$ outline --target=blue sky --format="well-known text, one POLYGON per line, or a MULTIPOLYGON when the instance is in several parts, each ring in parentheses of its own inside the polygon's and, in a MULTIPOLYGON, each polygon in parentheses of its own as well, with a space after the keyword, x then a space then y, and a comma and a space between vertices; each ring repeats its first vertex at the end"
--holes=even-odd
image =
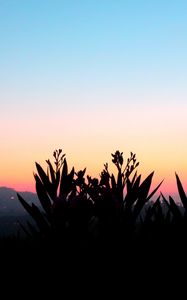
MULTIPOLYGON (((134 86, 144 95, 145 89, 156 90, 160 89, 164 91, 175 85, 174 93, 184 91, 187 74, 187 63, 186 59, 187 43, 187 1, 181 1, 107 1, 103 0, 85 1, 42 1, 0 0, 0 34, 1 38, 0 55, 1 72, 0 70, 1 85, 5 89, 11 83, 15 93, 19 93, 21 88, 31 92, 35 91, 42 92, 43 96, 47 96, 47 91, 44 92, 46 85, 50 93, 68 93, 71 86, 79 93, 86 88, 92 91, 96 90, 100 93, 113 92, 126 88, 130 92, 134 93, 134 86)), ((38 101, 37 97, 31 100, 38 101)))

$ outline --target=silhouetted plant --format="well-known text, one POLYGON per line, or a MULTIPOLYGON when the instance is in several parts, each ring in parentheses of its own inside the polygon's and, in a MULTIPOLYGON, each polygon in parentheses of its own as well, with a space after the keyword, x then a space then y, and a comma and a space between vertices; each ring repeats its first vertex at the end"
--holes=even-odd
MULTIPOLYGON (((159 188, 162 182, 149 194, 154 171, 141 183, 141 175, 133 174, 139 163, 136 159, 136 155, 131 152, 124 166, 123 152, 117 151, 112 155, 112 161, 117 169, 117 176, 109 172, 108 163, 104 164, 104 168, 100 175, 100 180, 89 176, 85 177, 86 169, 75 172, 74 167, 68 174, 68 165, 65 156, 60 149, 54 151, 53 155, 55 168, 51 163, 50 160, 46 160, 47 166, 47 172, 36 162, 37 173, 34 174, 36 185, 36 190, 41 206, 41 210, 34 204, 30 205, 18 194, 19 201, 35 221, 37 228, 30 223, 25 230, 35 236, 39 236, 45 238, 55 238, 59 239, 70 238, 83 240, 95 237, 104 240, 105 238, 111 240, 118 238, 125 242, 128 236, 134 232, 136 224, 141 218, 141 214, 142 210, 146 204, 153 196, 159 188)), ((154 211, 154 205, 151 211, 154 211)))
POLYGON ((181 243, 183 243, 183 248, 185 243, 187 228, 187 198, 181 182, 178 175, 175 173, 178 191, 181 202, 181 205, 174 200, 170 195, 167 200, 165 196, 161 193, 161 197, 159 196, 157 200, 151 205, 147 208, 145 214, 144 218, 142 222, 143 226, 142 225, 143 232, 142 230, 141 239, 145 235, 148 241, 154 241, 154 245, 158 245, 162 244, 164 246, 168 245, 168 249, 172 247, 181 246, 181 243))
MULTIPOLYGON (((168 201, 165 196, 161 193, 163 203, 167 208, 167 214, 162 213, 164 217, 163 222, 161 227, 160 225, 160 233, 163 232, 164 227, 167 228, 164 238, 174 245, 175 244, 180 243, 185 241, 185 239, 187 228, 187 197, 184 190, 181 182, 178 175, 176 174, 175 173, 178 191, 181 202, 181 204, 177 203, 178 202, 174 200, 172 196, 168 196, 168 201)), ((158 217, 159 216, 155 215, 153 224, 154 222, 154 227, 158 221, 158 217)), ((162 211, 163 209, 163 204, 162 206, 162 211)))
MULTIPOLYGON (((67 199, 68 194, 74 190, 73 185, 74 167, 68 175, 68 170, 67 163, 65 158, 65 154, 62 154, 62 150, 60 149, 54 151, 53 155, 54 159, 55 169, 53 167, 50 160, 46 160, 48 167, 47 174, 43 169, 37 162, 36 166, 38 174, 34 173, 34 175, 36 186, 36 190, 43 212, 37 208, 34 204, 30 205, 18 194, 18 198, 23 206, 32 217, 36 223, 38 228, 42 234, 47 235, 60 224, 65 226, 65 212, 67 208, 66 197, 67 199)), ((29 227, 32 232, 37 230, 29 223, 29 227)))

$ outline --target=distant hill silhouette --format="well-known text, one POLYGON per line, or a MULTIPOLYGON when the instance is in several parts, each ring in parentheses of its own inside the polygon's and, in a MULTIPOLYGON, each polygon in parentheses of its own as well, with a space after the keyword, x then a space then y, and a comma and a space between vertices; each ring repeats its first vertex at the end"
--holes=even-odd
MULTIPOLYGON (((11 188, 5 187, 0 187, 0 236, 4 235, 2 236, 13 234, 17 234, 17 233, 20 229, 20 227, 19 222, 24 223, 29 219, 30 221, 30 217, 25 210, 18 200, 17 195, 17 191, 11 188)), ((21 195, 27 199, 28 203, 37 203, 38 201, 37 195, 35 193, 29 192, 25 191, 27 192, 19 192, 21 195)))
MULTIPOLYGON (((11 188, 5 187, 0 187, 0 218, 1 216, 14 215, 20 215, 25 214, 25 211, 23 207, 18 200, 17 195, 17 191, 11 188)), ((35 203, 39 202, 38 201, 37 195, 35 193, 24 191, 26 192, 18 192, 27 199, 28 203, 34 202, 35 203)))

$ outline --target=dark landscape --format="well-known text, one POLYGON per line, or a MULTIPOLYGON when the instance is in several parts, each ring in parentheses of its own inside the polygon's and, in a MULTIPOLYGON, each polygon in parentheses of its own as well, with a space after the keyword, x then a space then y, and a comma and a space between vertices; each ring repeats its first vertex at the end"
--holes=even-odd
POLYGON ((0 278, 1 298, 16 298, 51 299, 70 300, 73 292, 75 299, 115 300, 120 299, 183 299, 186 295, 187 242, 187 144, 186 140, 187 126, 186 116, 187 112, 187 1, 183 0, 78 0, 0 0, 0 158, 0 278))
POLYGON ((74 168, 69 171, 67 161, 61 149, 54 151, 53 156, 54 161, 46 160, 46 171, 36 162, 37 171, 34 175, 36 186, 36 193, 20 192, 4 187, 0 187, 0 246, 2 282, 17 282, 17 286, 27 286, 32 292, 40 289, 45 294, 56 285, 55 292, 60 291, 63 287, 63 293, 85 295, 88 290, 97 293, 103 291, 105 295, 114 289, 116 298, 119 293, 135 295, 145 294, 145 285, 154 290, 157 285, 157 291, 168 292, 168 282, 176 288, 176 282, 183 282, 183 270, 187 265, 187 247, 186 243, 187 231, 187 198, 181 182, 177 174, 175 174, 180 202, 176 202, 171 196, 165 197, 161 192, 162 181, 158 186, 152 186, 154 171, 145 178, 138 174, 138 164, 136 155, 131 152, 129 157, 125 161, 122 152, 116 151, 112 156, 112 161, 116 168, 115 176, 110 171, 106 163, 100 174, 100 178, 93 178, 86 174, 86 168, 77 172, 74 168), (140 290, 134 288, 139 286, 140 290))
MULTIPOLYGON (((29 219, 30 221, 30 217, 19 202, 17 196, 17 191, 11 188, 4 187, 0 187, 0 236, 2 237, 20 234, 23 235, 23 233, 20 226, 20 223, 26 223, 29 219)), ((27 199, 28 203, 37 203, 38 199, 37 195, 33 193, 29 192, 20 192, 20 195, 27 199)))
POLYGON ((124 272, 130 274, 136 270, 138 277, 147 267, 147 275, 154 269, 162 275, 172 268, 180 265, 181 260, 184 266, 186 262, 187 206, 187 198, 180 180, 176 173, 176 182, 181 202, 177 204, 171 196, 166 198, 160 191, 162 182, 157 186, 152 187, 153 172, 145 178, 138 175, 138 164, 136 155, 131 152, 129 157, 125 162, 121 151, 116 151, 112 156, 112 161, 116 168, 116 176, 109 171, 108 164, 105 164, 99 179, 86 175, 86 169, 76 172, 74 168, 68 171, 68 163, 61 149, 53 152, 54 162, 46 161, 47 167, 46 171, 36 162, 37 172, 34 176, 36 184, 36 194, 26 192, 19 193, 12 189, 0 187, 0 249, 2 257, 7 257, 6 265, 22 267, 26 270, 36 268, 40 265, 39 272, 43 272, 46 267, 50 269, 56 266, 70 272, 80 272, 77 270, 84 270, 85 274, 99 270, 105 271, 114 269, 118 272, 124 272))

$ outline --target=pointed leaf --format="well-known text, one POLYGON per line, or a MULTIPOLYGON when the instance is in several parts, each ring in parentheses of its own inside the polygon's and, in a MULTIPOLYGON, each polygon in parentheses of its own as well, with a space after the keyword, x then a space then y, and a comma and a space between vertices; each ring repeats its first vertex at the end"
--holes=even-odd
POLYGON ((35 174, 34 177, 35 177, 36 185, 36 191, 40 202, 42 206, 46 213, 50 215, 51 213, 51 202, 49 197, 48 196, 43 184, 37 174, 35 174))
POLYGON ((68 174, 68 167, 67 163, 66 158, 64 160, 62 172, 62 179, 66 177, 68 174))
POLYGON ((22 197, 18 192, 17 195, 20 202, 24 208, 29 214, 30 215, 33 217, 33 212, 32 208, 22 197))
POLYGON ((49 178, 44 171, 41 166, 37 163, 35 163, 36 165, 37 170, 40 178, 46 190, 51 198, 51 199, 55 200, 56 196, 56 193, 54 187, 50 181, 49 178))
POLYGON ((74 188, 73 180, 75 172, 73 167, 70 173, 69 174, 65 173, 67 172, 66 166, 65 169, 61 177, 60 188, 60 197, 65 197, 66 199, 66 197, 74 188))
POLYGON ((55 184, 56 181, 55 172, 51 163, 50 160, 46 160, 46 161, 49 166, 50 174, 52 183, 55 184))
POLYGON ((133 186, 137 177, 137 171, 136 171, 132 179, 131 183, 133 186))
POLYGON ((42 182, 43 182, 44 185, 48 185, 50 183, 49 179, 49 175, 48 177, 47 175, 41 166, 36 162, 35 164, 37 169, 37 171, 40 177, 42 182))
POLYGON ((176 177, 178 190, 180 197, 182 203, 185 209, 186 211, 187 209, 187 197, 185 193, 181 182, 178 175, 176 174, 178 173, 175 173, 176 177))
POLYGON ((48 231, 49 227, 49 226, 46 220, 40 211, 35 204, 32 203, 32 206, 31 206, 17 193, 18 198, 21 203, 28 213, 29 213, 36 223, 39 229, 44 232, 48 231))
POLYGON ((173 215, 176 220, 181 220, 182 215, 179 209, 179 208, 171 196, 169 196, 169 201, 171 210, 173 215))
POLYGON ((125 199, 125 209, 128 210, 131 208, 132 210, 132 205, 134 204, 138 197, 139 185, 140 185, 141 175, 139 175, 136 179, 133 186, 132 187, 132 182, 131 184, 128 178, 127 181, 127 193, 125 199))
POLYGON ((133 186, 133 189, 136 190, 139 188, 141 179, 141 175, 139 175, 136 179, 133 186))
POLYGON ((136 204, 135 204, 133 213, 135 220, 136 220, 142 209, 145 204, 148 200, 147 201, 147 196, 149 192, 152 180, 152 178, 154 174, 154 172, 152 172, 143 182, 139 187, 138 192, 138 198, 136 204))
POLYGON ((44 232, 44 233, 49 231, 49 225, 47 221, 44 216, 39 209, 33 202, 32 204, 33 213, 35 217, 36 218, 34 218, 38 227, 40 230, 40 231, 44 232))
POLYGON ((153 190, 149 196, 148 195, 147 201, 152 198, 152 197, 156 192, 159 188, 163 182, 163 179, 158 186, 153 190))
POLYGON ((154 173, 153 171, 151 174, 147 176, 147 177, 142 183, 139 188, 139 190, 138 194, 139 198, 147 199, 147 196, 149 192, 152 181, 152 180, 154 173))
POLYGON ((170 205, 163 194, 161 192, 161 195, 165 204, 168 208, 170 211, 170 205))

